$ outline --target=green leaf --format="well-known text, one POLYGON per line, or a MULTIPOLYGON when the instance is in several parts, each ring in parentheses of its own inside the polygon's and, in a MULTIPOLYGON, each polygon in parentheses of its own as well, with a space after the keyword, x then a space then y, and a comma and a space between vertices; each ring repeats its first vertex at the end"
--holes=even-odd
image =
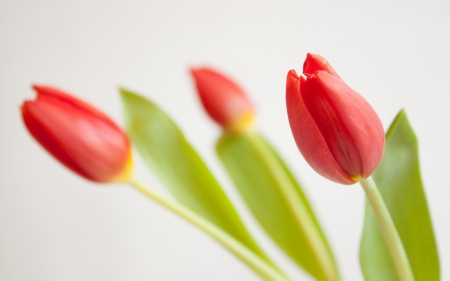
POLYGON ((226 195, 203 161, 186 139, 175 123, 155 104, 140 96, 124 89, 120 89, 124 106, 126 128, 134 144, 147 165, 178 201, 218 226, 235 238, 268 262, 272 264, 248 232, 236 211, 226 195))
MULTIPOLYGON (((420 174, 418 154, 418 146, 416 137, 410 125, 405 112, 402 110, 394 120, 386 135, 386 148, 382 162, 373 175, 375 181, 394 222, 407 254, 416 281, 438 281, 440 277, 439 260, 429 212, 420 174)), ((366 281, 395 281, 399 280, 386 244, 373 212, 366 201, 365 221, 360 248, 360 262, 366 281)))
POLYGON ((217 143, 217 152, 224 166, 255 217, 272 238, 295 262, 319 280, 339 280, 337 269, 331 250, 303 191, 274 149, 258 134, 253 133, 244 135, 236 135, 224 134, 217 143))

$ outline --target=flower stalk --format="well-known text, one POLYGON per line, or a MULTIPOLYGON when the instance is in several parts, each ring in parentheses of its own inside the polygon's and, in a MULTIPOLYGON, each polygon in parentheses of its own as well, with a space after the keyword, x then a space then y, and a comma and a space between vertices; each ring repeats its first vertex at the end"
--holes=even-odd
POLYGON ((400 280, 403 281, 413 281, 415 280, 408 258, 400 237, 386 205, 372 177, 368 177, 367 179, 361 179, 360 182, 365 192, 383 234, 395 266, 400 280))
POLYGON ((169 200, 158 194, 147 187, 138 179, 135 176, 129 179, 128 183, 146 196, 183 218, 208 234, 230 251, 266 281, 289 281, 289 279, 262 259, 257 255, 231 236, 218 227, 194 212, 180 204, 172 200, 169 200))

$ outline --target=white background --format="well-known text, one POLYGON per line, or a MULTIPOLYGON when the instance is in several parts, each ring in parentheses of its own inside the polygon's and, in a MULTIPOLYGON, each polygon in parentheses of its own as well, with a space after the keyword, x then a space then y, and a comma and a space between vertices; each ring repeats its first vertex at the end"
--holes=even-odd
MULTIPOLYGON (((289 129, 285 108, 284 93, 286 72, 293 68, 300 72, 307 51, 323 55, 350 86, 362 94, 375 107, 386 129, 400 108, 405 108, 419 139, 422 173, 439 247, 443 280, 450 280, 450 187, 447 178, 450 174, 449 61, 449 4, 445 1, 322 1, 192 0, 188 1, 100 0, 59 1, 54 0, 0 0, 0 281, 31 280, 259 280, 257 276, 209 237, 126 186, 114 185, 99 186, 77 177, 54 160, 29 135, 22 122, 19 108, 24 99, 34 98, 31 83, 50 84, 67 90, 99 107, 122 124, 121 104, 116 87, 121 85, 140 92, 156 102, 172 116, 217 175, 255 232, 261 233, 237 195, 218 162, 213 148, 220 131, 205 115, 197 99, 188 70, 190 66, 208 65, 220 69, 235 79, 246 89, 258 108, 258 128, 269 138, 304 185, 330 240, 345 280, 362 280, 358 259, 358 246, 362 229, 364 196, 359 185, 341 186, 319 176, 307 165, 296 148, 289 129)), ((311 280, 299 270, 262 234, 256 235, 295 280, 311 280)), ((162 187, 137 158, 138 174, 160 191, 162 187)))

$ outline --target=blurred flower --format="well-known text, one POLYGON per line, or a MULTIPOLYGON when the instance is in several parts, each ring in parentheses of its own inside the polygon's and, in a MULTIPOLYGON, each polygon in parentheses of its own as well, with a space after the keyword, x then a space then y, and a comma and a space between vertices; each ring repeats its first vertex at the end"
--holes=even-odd
POLYGON ((197 90, 203 105, 210 117, 227 131, 233 133, 242 133, 250 129, 253 123, 255 112, 253 105, 243 90, 238 85, 228 78, 221 74, 211 69, 205 68, 192 68, 191 73, 195 81, 197 90))
POLYGON ((24 122, 29 131, 33 136, 46 150, 67 167, 84 178, 97 182, 124 182, 132 175, 132 165, 129 139, 125 133, 107 116, 92 106, 55 88, 44 86, 33 86, 37 93, 37 100, 24 102, 21 109, 24 122))
POLYGON ((356 182, 361 178, 366 178, 370 176, 379 164, 383 155, 385 143, 384 131, 380 120, 377 114, 365 99, 347 85, 337 74, 326 60, 322 56, 308 54, 303 67, 303 73, 306 77, 298 76, 294 70, 289 71, 287 78, 286 97, 287 111, 292 132, 298 148, 307 161, 319 174, 338 183, 349 184, 356 182))

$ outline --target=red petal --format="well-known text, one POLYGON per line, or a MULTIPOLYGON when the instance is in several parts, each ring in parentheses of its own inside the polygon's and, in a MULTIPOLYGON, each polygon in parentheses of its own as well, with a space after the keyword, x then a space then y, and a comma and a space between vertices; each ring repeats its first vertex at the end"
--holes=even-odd
POLYGON ((327 72, 323 71, 319 71, 309 77, 307 82, 311 92, 302 95, 307 107, 321 131, 333 156, 342 169, 350 176, 360 176, 363 178, 368 177, 375 169, 381 160, 384 149, 384 131, 378 116, 366 100, 338 77, 327 72))
POLYGON ((309 76, 316 72, 321 70, 326 71, 339 77, 339 76, 334 70, 330 64, 328 63, 326 59, 319 55, 316 55, 308 53, 305 61, 303 67, 303 74, 307 76, 309 76))
POLYGON ((27 127, 36 140, 56 158, 73 171, 88 179, 99 182, 107 182, 122 172, 127 165, 130 144, 127 136, 114 122, 101 112, 84 102, 53 88, 37 86, 38 100, 25 102, 22 108, 23 118, 27 127))
POLYGON ((311 166, 316 171, 323 176, 331 180, 344 184, 353 184, 354 182, 339 166, 331 153, 325 140, 310 113, 306 107, 302 97, 305 93, 309 91, 307 84, 303 77, 299 78, 295 71, 291 70, 288 74, 287 79, 286 98, 287 110, 291 129, 298 148, 306 160, 311 166))
POLYGON ((226 128, 241 118, 246 114, 253 114, 254 108, 250 100, 242 89, 230 79, 223 75, 209 68, 196 68, 191 70, 201 101, 205 109, 212 119, 225 128, 226 128))

